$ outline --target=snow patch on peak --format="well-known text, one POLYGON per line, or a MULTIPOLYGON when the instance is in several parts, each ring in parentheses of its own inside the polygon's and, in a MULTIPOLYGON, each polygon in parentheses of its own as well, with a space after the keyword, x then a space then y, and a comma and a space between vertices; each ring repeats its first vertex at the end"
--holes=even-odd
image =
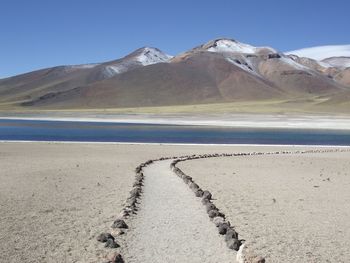
POLYGON ((287 57, 282 57, 281 56, 280 61, 295 69, 296 70, 305 71, 311 74, 313 74, 313 72, 310 68, 303 65, 297 62, 290 57, 286 56, 287 57))
POLYGON ((252 64, 247 61, 245 61, 243 62, 237 59, 232 58, 228 57, 226 57, 226 60, 231 63, 237 66, 245 71, 246 71, 259 77, 261 77, 253 68, 252 64))
POLYGON ((327 46, 322 46, 307 48, 291 51, 284 53, 288 55, 292 54, 300 57, 304 57, 311 58, 317 60, 323 60, 327 58, 334 57, 350 57, 350 45, 331 45, 327 46))
POLYGON ((214 41, 213 45, 207 49, 208 51, 213 52, 229 52, 244 53, 248 53, 248 54, 257 52, 256 51, 256 48, 250 45, 241 43, 234 40, 224 39, 221 39, 214 41))
POLYGON ((135 51, 127 56, 108 65, 104 67, 103 73, 105 77, 110 78, 114 76, 128 71, 139 67, 146 66, 159 63, 167 63, 173 57, 164 53, 158 49, 149 47, 145 47, 135 51))
POLYGON ((210 52, 225 53, 239 53, 250 54, 254 54, 258 52, 263 49, 267 49, 274 53, 277 52, 273 49, 268 47, 255 47, 248 44, 242 43, 235 40, 229 39, 218 39, 213 41, 212 41, 203 46, 205 48, 210 52))
POLYGON ((75 69, 88 69, 93 68, 101 64, 95 63, 91 64, 86 64, 74 65, 70 66, 70 68, 75 69))
POLYGON ((128 69, 128 67, 124 65, 109 65, 104 68, 104 73, 106 77, 112 77, 116 75, 127 71, 128 69))
POLYGON ((143 66, 152 65, 152 64, 161 63, 165 63, 169 61, 169 60, 173 57, 169 55, 164 53, 161 51, 155 48, 146 47, 142 49, 141 54, 140 54, 136 57, 136 61, 140 62, 143 66))

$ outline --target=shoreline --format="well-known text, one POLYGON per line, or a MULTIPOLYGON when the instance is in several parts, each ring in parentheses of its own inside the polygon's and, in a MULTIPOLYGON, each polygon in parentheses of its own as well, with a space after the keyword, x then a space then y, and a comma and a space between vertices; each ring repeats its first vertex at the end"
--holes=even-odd
POLYGON ((314 130, 350 130, 350 118, 347 116, 338 116, 338 117, 322 115, 318 116, 312 115, 288 116, 284 115, 246 115, 242 114, 230 115, 204 115, 200 116, 196 115, 166 115, 136 114, 126 115, 116 115, 112 116, 108 115, 78 116, 57 117, 53 116, 31 116, 27 117, 9 116, 0 116, 0 120, 12 120, 35 121, 51 121, 74 122, 112 123, 144 124, 155 125, 168 125, 191 126, 223 127, 232 128, 246 128, 269 129, 289 129, 293 130, 297 129, 314 130))
POLYGON ((299 144, 301 145, 295 144, 291 145, 285 144, 206 144, 184 143, 153 143, 131 142, 102 142, 80 141, 46 141, 24 140, 0 140, 0 143, 37 143, 60 144, 86 144, 109 145, 134 145, 167 146, 199 146, 222 147, 220 146, 229 147, 292 147, 322 148, 350 148, 350 145, 305 145, 299 144))

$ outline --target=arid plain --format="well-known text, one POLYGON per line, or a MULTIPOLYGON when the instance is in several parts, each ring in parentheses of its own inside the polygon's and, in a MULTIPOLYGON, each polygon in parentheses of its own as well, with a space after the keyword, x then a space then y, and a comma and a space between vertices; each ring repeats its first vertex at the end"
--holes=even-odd
MULTIPOLYGON (((100 233, 109 231, 111 224, 120 212, 133 184, 136 166, 147 160, 168 156, 214 153, 296 151, 312 147, 262 146, 208 146, 69 143, 7 143, 0 143, 0 205, 1 211, 0 262, 106 262, 106 256, 114 252, 95 240, 100 233)), ((349 248, 350 197, 349 156, 348 148, 341 147, 342 151, 299 154, 220 157, 187 161, 177 164, 183 171, 193 177, 200 186, 211 191, 214 202, 225 214, 227 218, 256 253, 266 258, 267 262, 346 262, 350 260, 349 248)), ((145 176, 144 191, 139 203, 139 212, 132 217, 126 234, 115 239, 121 246, 115 250, 122 253, 127 262, 137 262, 140 257, 149 262, 168 262, 235 262, 236 252, 227 248, 195 196, 186 188, 176 181, 168 164, 158 162, 149 167, 145 176), (179 214, 185 220, 174 227, 169 227, 179 214), (189 245, 173 242, 179 239, 179 232, 189 245), (171 203, 177 193, 182 193, 174 207, 171 203), (168 201, 161 202, 168 194, 168 201), (170 225, 164 223, 164 217, 170 225)))

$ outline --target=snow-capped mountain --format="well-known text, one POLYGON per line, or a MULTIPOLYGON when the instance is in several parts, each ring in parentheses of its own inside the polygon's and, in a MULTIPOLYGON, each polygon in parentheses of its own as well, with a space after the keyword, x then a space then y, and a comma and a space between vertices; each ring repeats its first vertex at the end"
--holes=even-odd
POLYGON ((204 49, 210 52, 225 53, 225 52, 232 53, 254 54, 258 53, 262 51, 267 51, 272 53, 276 53, 276 50, 273 49, 269 47, 255 47, 248 44, 242 43, 236 40, 224 38, 222 39, 217 39, 209 42, 199 47, 200 49, 204 49))
POLYGON ((140 50, 140 54, 135 57, 135 60, 139 62, 143 65, 145 66, 155 64, 157 63, 168 62, 173 56, 167 54, 156 48, 149 47, 145 47, 140 50))
POLYGON ((150 47, 145 47, 137 50, 125 57, 121 59, 108 63, 105 67, 104 73, 106 77, 112 77, 118 74, 123 73, 131 69, 134 69, 141 66, 146 66, 158 63, 165 63, 169 62, 172 57, 156 48, 150 47))
POLYGON ((257 69, 259 58, 264 56, 268 56, 268 54, 277 54, 277 51, 272 48, 268 47, 255 47, 248 44, 243 43, 233 39, 222 38, 220 39, 216 39, 208 42, 176 56, 173 59, 174 62, 183 60, 188 58, 197 54, 201 54, 205 52, 215 53, 224 57, 226 61, 247 72, 256 76, 261 76, 257 69))
POLYGON ((208 42, 204 44, 189 50, 177 56, 178 57, 183 57, 190 54, 207 51, 210 52, 224 54, 251 54, 274 53, 278 52, 272 48, 268 47, 255 47, 238 41, 233 39, 225 38, 218 38, 220 39, 215 39, 208 42))
POLYGON ((285 53, 285 54, 290 55, 296 55, 300 57, 305 57, 320 61, 321 61, 328 58, 335 57, 350 57, 350 45, 330 45, 326 46, 322 46, 307 48, 291 51, 285 53))
POLYGON ((270 47, 256 47, 231 39, 225 38, 223 39, 215 39, 177 56, 173 59, 174 61, 178 60, 185 59, 199 53, 208 52, 220 54, 229 62, 239 68, 249 73, 261 78, 267 78, 264 75, 269 67, 276 67, 276 71, 285 70, 307 71, 310 75, 317 74, 313 68, 309 68, 291 57, 277 51, 277 50, 270 47))
POLYGON ((321 47, 286 53, 282 53, 270 47, 256 47, 231 39, 224 38, 213 40, 191 49, 173 57, 156 48, 148 47, 141 48, 122 58, 111 61, 93 64, 66 66, 62 66, 40 70, 0 80, 0 105, 13 105, 17 107, 52 108, 91 108, 156 106, 235 102, 240 101, 292 101, 296 100, 309 101, 326 101, 336 95, 341 99, 350 97, 338 95, 344 92, 350 92, 350 69, 346 69, 349 61, 347 57, 338 57, 342 55, 347 55, 347 46, 328 48, 321 47))

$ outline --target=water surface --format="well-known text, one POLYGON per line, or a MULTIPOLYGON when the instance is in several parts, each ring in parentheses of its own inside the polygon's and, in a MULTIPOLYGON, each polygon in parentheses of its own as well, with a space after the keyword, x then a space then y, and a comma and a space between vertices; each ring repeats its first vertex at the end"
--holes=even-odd
POLYGON ((350 145, 350 132, 343 130, 304 130, 282 129, 265 129, 218 127, 208 126, 193 126, 171 125, 119 123, 89 122, 57 121, 17 120, 0 120, 0 140, 49 141, 99 142, 131 142, 154 143, 186 143, 209 144, 271 144, 300 145, 350 145))

